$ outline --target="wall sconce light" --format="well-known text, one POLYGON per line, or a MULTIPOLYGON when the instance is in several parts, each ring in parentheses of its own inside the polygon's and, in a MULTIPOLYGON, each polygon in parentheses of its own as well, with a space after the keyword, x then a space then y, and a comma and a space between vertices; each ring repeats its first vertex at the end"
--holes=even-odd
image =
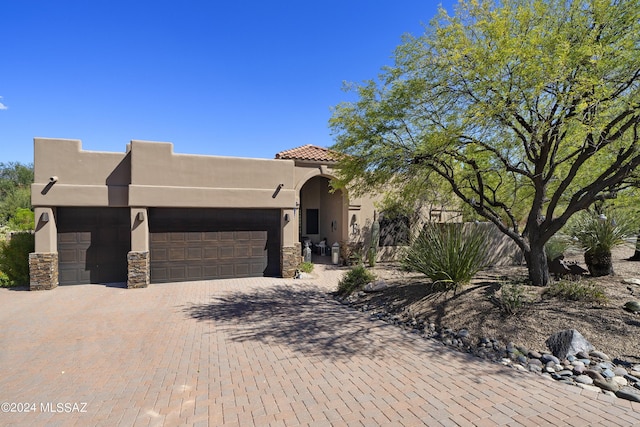
POLYGON ((136 218, 139 222, 145 221, 143 220, 145 219, 144 212, 138 212, 136 218))
POLYGON ((40 220, 44 223, 49 222, 49 216, 48 212, 45 212, 41 214, 40 220))
POLYGON ((337 229, 337 221, 335 220, 334 219, 331 223, 331 229, 332 231, 336 231, 337 229))
POLYGON ((290 221, 290 217, 288 213, 284 215, 284 220, 285 222, 289 222, 290 221))

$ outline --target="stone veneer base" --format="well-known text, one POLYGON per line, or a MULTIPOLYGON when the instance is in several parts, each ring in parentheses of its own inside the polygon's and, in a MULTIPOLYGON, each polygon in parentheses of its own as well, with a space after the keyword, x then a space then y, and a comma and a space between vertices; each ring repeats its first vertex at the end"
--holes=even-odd
POLYGON ((301 243, 295 243, 294 246, 283 247, 281 254, 281 272, 283 278, 293 278, 298 267, 301 261, 301 243))
POLYGON ((127 288, 143 288, 148 286, 150 282, 150 268, 149 251, 132 251, 127 254, 128 268, 127 288))
POLYGON ((30 289, 31 290, 49 290, 58 286, 58 252, 44 253, 34 253, 29 254, 30 289))

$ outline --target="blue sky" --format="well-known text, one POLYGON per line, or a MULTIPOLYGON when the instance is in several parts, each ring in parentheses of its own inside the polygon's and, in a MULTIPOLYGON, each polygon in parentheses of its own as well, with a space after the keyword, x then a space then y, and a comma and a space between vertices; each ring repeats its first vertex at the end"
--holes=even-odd
POLYGON ((333 143, 328 126, 332 106, 351 97, 341 90, 343 82, 358 82, 377 77, 382 66, 392 64, 392 54, 404 33, 421 34, 441 3, 450 12, 455 1, 406 0, 276 1, 165 1, 107 0, 75 1, 26 0, 1 2, 0 27, 2 33, 0 77, 0 162, 33 162, 33 137, 82 139, 84 150, 123 152, 131 139, 174 142, 175 153, 271 158, 279 151, 306 144, 328 146, 333 143))

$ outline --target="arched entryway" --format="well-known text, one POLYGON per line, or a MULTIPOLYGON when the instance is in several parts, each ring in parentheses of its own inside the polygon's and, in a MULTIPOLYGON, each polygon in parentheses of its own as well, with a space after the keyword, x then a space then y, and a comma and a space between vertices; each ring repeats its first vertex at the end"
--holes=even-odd
POLYGON ((327 255, 330 254, 330 246, 337 242, 345 242, 348 238, 347 209, 348 203, 344 194, 341 190, 332 190, 329 177, 324 176, 315 176, 306 181, 300 190, 299 236, 303 248, 306 240, 312 243, 316 253, 320 251, 319 246, 322 241, 326 239, 327 255))

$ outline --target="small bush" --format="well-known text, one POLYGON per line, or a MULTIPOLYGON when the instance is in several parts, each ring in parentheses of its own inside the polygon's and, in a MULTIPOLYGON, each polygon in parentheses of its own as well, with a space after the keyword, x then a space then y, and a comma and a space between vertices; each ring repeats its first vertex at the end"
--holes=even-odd
POLYGON ((563 254, 570 246, 568 238, 561 236, 556 235, 551 238, 545 245, 545 251, 549 262, 554 260, 563 254))
POLYGON ((354 292, 354 291, 362 289, 366 284, 375 280, 375 275, 368 270, 361 264, 356 266, 351 270, 345 274, 338 284, 338 295, 347 296, 354 292))
POLYGON ((519 314, 525 309, 527 304, 530 302, 526 296, 523 285, 519 283, 511 283, 507 285, 503 284, 500 289, 500 296, 493 295, 490 299, 500 310, 503 316, 507 317, 519 314))
POLYGON ((426 224, 422 233, 411 243, 402 266, 407 270, 422 273, 431 279, 435 285, 455 290, 460 286, 469 283, 475 274, 490 264, 486 243, 488 239, 487 233, 480 228, 472 226, 465 230, 461 224, 426 224))
POLYGON ((11 287, 11 282, 6 274, 0 271, 0 287, 11 287))
POLYGON ((29 253, 34 252, 34 235, 29 232, 14 233, 11 239, 0 243, 0 270, 6 275, 11 286, 29 285, 29 253))
POLYGON ((586 252, 598 253, 605 252, 609 252, 615 247, 624 244, 627 237, 635 235, 637 231, 633 218, 621 212, 618 212, 611 210, 604 210, 602 214, 597 214, 597 212, 582 212, 574 216, 567 226, 567 233, 573 238, 575 243, 578 247, 586 252))
POLYGON ((298 268, 301 271, 305 273, 310 273, 312 272, 314 268, 314 264, 311 262, 306 261, 306 262, 301 263, 298 268))
POLYGON ((607 298, 603 287, 599 285, 591 283, 562 280, 551 284, 545 291, 544 295, 551 297, 555 297, 573 301, 580 301, 593 302, 602 304, 607 302, 607 298))

